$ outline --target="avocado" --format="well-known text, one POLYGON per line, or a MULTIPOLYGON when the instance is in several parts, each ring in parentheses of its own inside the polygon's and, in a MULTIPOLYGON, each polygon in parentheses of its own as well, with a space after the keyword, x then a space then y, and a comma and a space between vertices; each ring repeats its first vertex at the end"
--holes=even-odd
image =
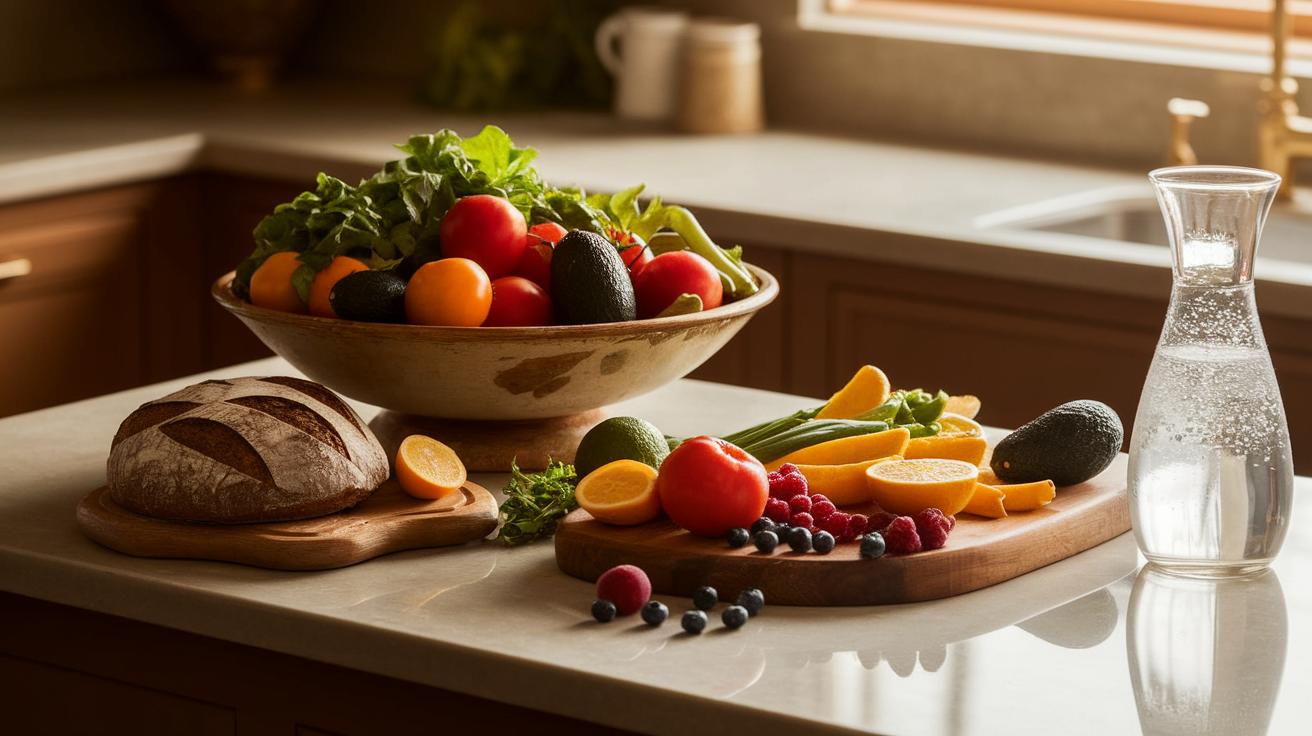
POLYGON ((350 320, 370 322, 404 323, 406 319, 405 310, 405 300, 406 282, 393 271, 364 270, 349 274, 338 281, 331 290, 329 297, 330 306, 339 318, 350 320))
POLYGON ((551 263, 551 295, 557 321, 562 324, 588 324, 628 321, 636 319, 636 299, 627 270, 615 246, 604 237, 589 231, 575 230, 562 237, 555 247, 551 263))
POLYGON ((1124 433, 1121 421, 1116 412, 1104 403, 1092 400, 1077 400, 1060 405, 1017 429, 995 446, 990 464, 996 476, 1009 483, 1022 483, 1050 479, 1058 486, 1073 485, 1091 479, 1109 466, 1121 449, 1124 433))

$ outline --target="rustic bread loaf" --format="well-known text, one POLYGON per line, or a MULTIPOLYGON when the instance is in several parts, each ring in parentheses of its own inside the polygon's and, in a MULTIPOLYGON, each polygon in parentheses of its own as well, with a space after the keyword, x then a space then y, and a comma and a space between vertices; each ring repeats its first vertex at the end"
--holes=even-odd
POLYGON ((205 381, 143 405, 125 419, 113 440, 107 471, 112 500, 128 509, 149 516, 180 520, 231 523, 295 519, 330 514, 359 503, 388 478, 389 464, 381 445, 361 419, 339 396, 320 384, 290 376, 205 381))

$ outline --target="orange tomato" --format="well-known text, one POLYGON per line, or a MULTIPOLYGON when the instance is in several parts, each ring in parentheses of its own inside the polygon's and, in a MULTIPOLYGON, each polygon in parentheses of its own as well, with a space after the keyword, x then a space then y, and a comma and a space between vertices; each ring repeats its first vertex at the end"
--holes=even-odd
POLYGON ((422 265, 415 273, 406 288, 405 299, 407 319, 412 324, 440 326, 479 326, 486 320, 492 304, 492 287, 487 273, 474 261, 464 258, 445 258, 422 265))
POLYGON ((316 275, 310 286, 308 304, 310 314, 322 317, 334 318, 337 316, 330 305, 329 296, 336 283, 347 275, 354 272, 368 270, 368 266, 359 260, 343 256, 336 256, 330 264, 316 275))
POLYGON ((257 306, 287 312, 304 313, 308 307, 301 299, 292 285, 292 275, 301 265, 296 252, 286 251, 276 253, 268 257, 252 276, 250 284, 250 301, 257 306))

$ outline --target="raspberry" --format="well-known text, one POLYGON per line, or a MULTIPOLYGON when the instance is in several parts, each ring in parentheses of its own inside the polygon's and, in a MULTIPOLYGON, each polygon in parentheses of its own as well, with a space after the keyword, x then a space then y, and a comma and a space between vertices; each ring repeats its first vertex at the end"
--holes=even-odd
POLYGON ((896 515, 881 511, 871 516, 868 521, 867 526, 867 531, 881 531, 896 519, 896 515))
POLYGON ((922 549, 920 537, 919 538, 914 520, 910 517, 900 515, 882 531, 888 553, 905 554, 918 552, 922 549))
POLYGON ((816 520, 822 521, 831 515, 836 512, 836 506, 826 498, 812 496, 811 514, 816 520))
POLYGON ((869 520, 864 514, 852 514, 849 520, 847 535, 852 539, 856 539, 863 535, 868 529, 869 520))
POLYGON ((791 511, 795 513, 800 512, 810 512, 812 505, 810 497, 805 495, 797 495, 788 500, 791 511))
POLYGON ((800 469, 795 464, 789 463, 784 463, 779 467, 778 472, 782 475, 787 475, 800 474, 800 469))
POLYGON ((790 514, 788 503, 778 498, 771 498, 767 500, 765 508, 765 516, 778 523, 784 523, 788 521, 790 514))
POLYGON ((844 541, 850 521, 850 515, 844 512, 835 511, 819 522, 821 529, 830 532, 839 542, 844 541))
POLYGON ((596 584, 597 598, 612 602, 620 615, 627 615, 637 612, 651 597, 651 585, 648 577, 642 569, 632 565, 619 565, 608 570, 599 577, 596 584))
POLYGON ((784 475, 776 471, 770 471, 767 475, 768 484, 770 488, 774 488, 782 478, 784 475))
POLYGON ((805 512, 797 512, 792 514, 789 523, 794 527, 801 527, 809 530, 814 523, 811 513, 805 512))
POLYGON ((800 473, 784 474, 778 485, 779 492, 775 493, 774 489, 771 490, 771 495, 789 500, 798 496, 806 496, 809 492, 808 483, 805 477, 800 473))
POLYGON ((948 530, 950 531, 954 529, 956 521, 955 515, 946 517, 949 523, 948 530))
POLYGON ((952 525, 949 517, 945 516, 938 508, 926 508, 916 514, 914 521, 916 528, 924 549, 929 550, 941 548, 945 545, 952 525))
POLYGON ((826 495, 820 494, 810 494, 810 497, 813 504, 818 503, 824 501, 829 501, 826 495))

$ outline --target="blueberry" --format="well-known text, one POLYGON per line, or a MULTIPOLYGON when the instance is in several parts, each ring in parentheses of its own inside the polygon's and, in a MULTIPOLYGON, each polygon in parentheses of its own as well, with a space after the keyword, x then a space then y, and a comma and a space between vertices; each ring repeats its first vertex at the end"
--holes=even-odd
POLYGON ((762 516, 751 525, 750 532, 754 535, 762 531, 774 531, 775 527, 775 522, 769 518, 762 516))
POLYGON ((658 626, 664 622, 668 616, 668 609, 663 603, 653 600, 647 603, 641 610, 641 617, 649 626, 658 626))
POLYGON ((742 607, 749 615, 754 616, 761 612, 765 604, 765 598, 763 594, 759 589, 753 588, 749 588, 742 591, 738 596, 736 602, 737 606, 742 607))
POLYGON ((747 529, 739 527, 732 529, 728 532, 728 543, 730 547, 736 549, 745 546, 750 539, 750 534, 747 529))
POLYGON ((780 540, 774 531, 764 530, 754 534, 753 539, 755 545, 758 550, 763 553, 769 553, 773 552, 780 540))
POLYGON ((877 532, 871 532, 862 537, 860 545, 860 553, 863 558, 870 559, 876 559, 884 555, 886 548, 885 540, 881 534, 877 532))
POLYGON ((836 542, 835 538, 831 533, 822 530, 816 533, 812 540, 813 547, 816 553, 823 555, 830 553, 835 548, 836 542))
POLYGON ((681 625, 684 631, 690 634, 699 634, 706 628, 708 621, 706 614, 702 611, 698 610, 691 610, 684 613, 681 620, 681 625))
POLYGON ((594 601, 591 608, 591 612, 593 616, 598 622, 603 623, 609 622, 614 619, 617 613, 616 607, 610 600, 599 599, 594 601))
POLYGON ((794 552, 804 553, 812 550, 813 541, 811 533, 808 529, 801 527, 795 527, 790 529, 787 535, 788 544, 794 552))
POLYGON ((702 586, 695 591, 692 599, 695 607, 703 611, 710 610, 718 603, 718 593, 715 588, 708 586, 702 586))
POLYGON ((726 608, 722 615, 722 621, 725 626, 730 629, 738 629, 746 623, 750 615, 747 609, 742 606, 734 605, 726 608))

